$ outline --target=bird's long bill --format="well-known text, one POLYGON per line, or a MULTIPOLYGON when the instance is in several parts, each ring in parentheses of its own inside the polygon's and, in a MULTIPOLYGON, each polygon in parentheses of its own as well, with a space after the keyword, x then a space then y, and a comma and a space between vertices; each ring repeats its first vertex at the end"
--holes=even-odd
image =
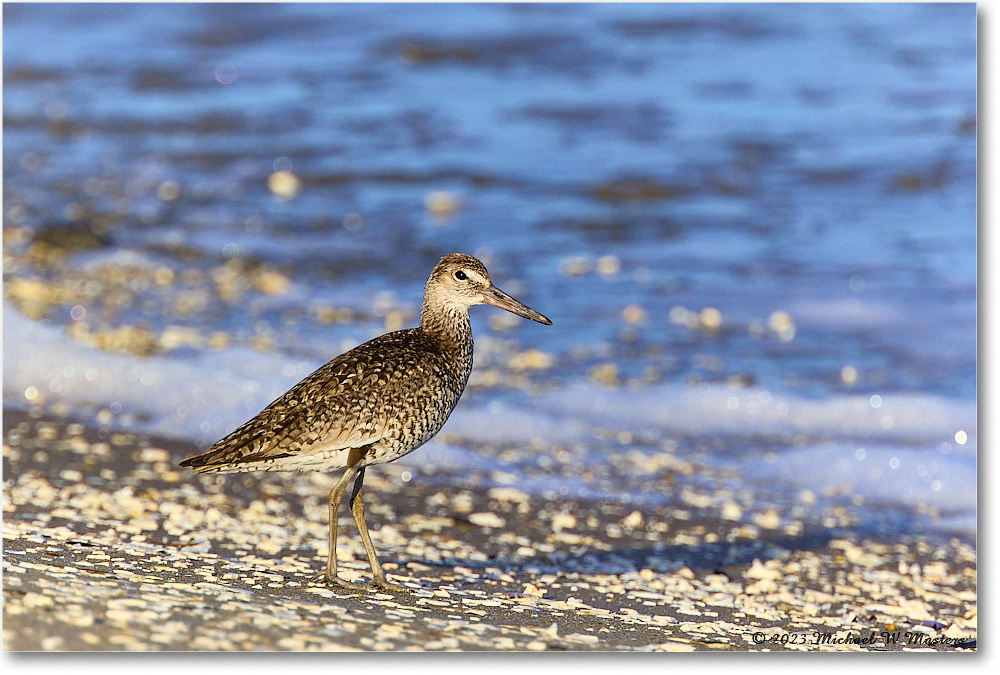
POLYGON ((547 325, 553 324, 548 318, 535 311, 494 286, 491 285, 483 294, 483 302, 506 310, 525 318, 547 325))

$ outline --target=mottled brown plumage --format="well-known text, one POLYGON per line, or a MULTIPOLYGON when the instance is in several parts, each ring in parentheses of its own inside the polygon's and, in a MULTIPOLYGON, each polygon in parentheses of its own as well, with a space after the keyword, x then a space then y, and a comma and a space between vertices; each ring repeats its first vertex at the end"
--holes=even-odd
POLYGON ((224 473, 254 471, 346 470, 329 495, 330 545, 325 581, 351 587, 336 576, 336 510, 351 479, 356 480, 349 502, 368 554, 375 586, 400 590, 386 581, 368 536, 360 494, 365 467, 398 459, 424 444, 440 430, 462 394, 473 365, 473 341, 467 308, 475 304, 491 304, 541 323, 552 322, 494 287, 484 266, 473 256, 449 253, 436 264, 426 284, 419 327, 385 334, 338 356, 302 380, 263 411, 203 453, 180 463, 201 473, 224 473))

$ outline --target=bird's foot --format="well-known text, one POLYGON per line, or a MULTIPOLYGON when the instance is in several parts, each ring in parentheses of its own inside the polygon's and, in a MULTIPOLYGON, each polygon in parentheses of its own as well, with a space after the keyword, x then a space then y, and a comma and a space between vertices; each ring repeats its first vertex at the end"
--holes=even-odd
POLYGON ((378 579, 377 578, 369 582, 369 588, 387 591, 395 593, 406 594, 413 593, 412 589, 391 583, 384 578, 378 579))
POLYGON ((348 582, 338 577, 336 577, 331 583, 345 590, 360 593, 366 593, 370 590, 367 586, 348 582))
POLYGON ((310 582, 316 584, 324 584, 332 586, 336 586, 354 592, 366 592, 370 589, 366 586, 349 582, 336 575, 330 575, 324 572, 311 578, 310 582))

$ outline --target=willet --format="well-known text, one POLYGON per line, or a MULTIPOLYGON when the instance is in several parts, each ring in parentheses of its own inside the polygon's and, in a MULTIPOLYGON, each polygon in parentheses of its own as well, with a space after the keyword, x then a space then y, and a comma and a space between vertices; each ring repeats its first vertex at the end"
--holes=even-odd
POLYGON ((387 582, 370 539, 360 495, 366 466, 394 461, 424 444, 441 429, 461 396, 473 367, 473 341, 468 309, 475 304, 489 304, 549 326, 551 321, 494 286, 484 265, 472 256, 454 253, 439 259, 426 282, 419 327, 384 334, 331 360, 266 407, 260 413, 201 454, 180 463, 200 473, 225 473, 259 471, 324 471, 346 469, 329 494, 329 552, 324 577, 327 582, 356 590, 364 589, 337 577, 337 511, 347 486, 354 481, 349 504, 369 558, 375 587, 399 591, 406 590, 387 582))

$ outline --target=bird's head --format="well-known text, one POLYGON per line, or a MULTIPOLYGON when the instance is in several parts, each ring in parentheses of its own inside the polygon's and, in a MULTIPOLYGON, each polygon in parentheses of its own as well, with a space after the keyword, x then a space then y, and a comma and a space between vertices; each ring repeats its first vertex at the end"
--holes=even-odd
POLYGON ((552 325, 550 320, 494 286, 484 265, 473 256, 453 252, 441 258, 432 270, 425 288, 424 305, 422 313, 429 311, 447 312, 457 310, 466 311, 469 307, 479 304, 489 304, 506 310, 523 317, 547 325, 552 325))

